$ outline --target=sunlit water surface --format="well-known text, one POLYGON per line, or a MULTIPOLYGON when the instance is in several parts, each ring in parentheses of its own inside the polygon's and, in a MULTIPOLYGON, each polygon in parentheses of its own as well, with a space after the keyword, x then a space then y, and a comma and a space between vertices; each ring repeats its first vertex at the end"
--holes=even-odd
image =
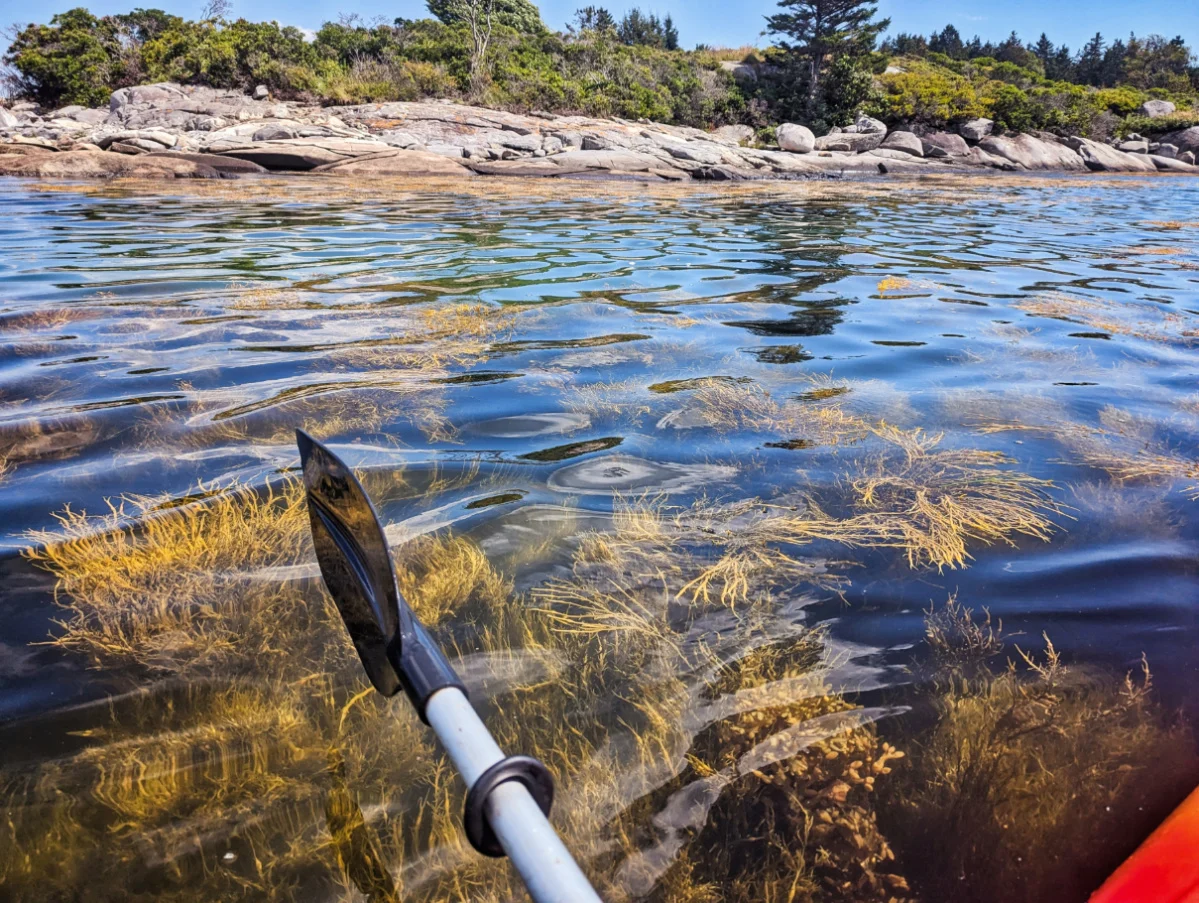
MULTIPOLYGON (((67 507, 126 526, 201 511, 236 484, 259 491, 286 481, 298 462, 289 431, 302 425, 364 471, 396 547, 454 536, 482 553, 513 604, 556 614, 564 648, 524 656, 520 629, 507 632, 508 654, 481 640, 490 590, 448 605, 438 635, 454 647, 479 703, 497 722, 570 682, 572 655, 606 657, 604 693, 577 692, 539 710, 583 739, 555 754, 554 727, 527 716, 501 733, 512 750, 540 754, 564 777, 558 817, 611 900, 781 899, 746 878, 777 832, 795 852, 795 827, 758 825, 727 871, 705 870, 706 826, 762 799, 747 778, 850 731, 907 751, 878 786, 915 767, 947 684, 926 641, 925 615, 951 599, 1002 622, 1006 640, 991 669, 1052 642, 1070 671, 1117 681, 1147 658, 1162 724, 1194 702, 1199 658, 1199 185, 1182 179, 1074 179, 699 189, 594 183, 352 186, 283 179, 185 188, 68 188, 7 182, 0 189, 0 767, 12 854, 0 854, 0 899, 134 899, 507 899, 513 891, 461 845, 453 819, 462 791, 445 775, 431 778, 432 746, 394 752, 426 764, 390 772, 388 749, 353 750, 422 730, 397 701, 347 729, 345 704, 364 686, 337 630, 280 603, 278 638, 238 650, 238 635, 200 650, 196 624, 234 618, 246 587, 320 607, 315 565, 301 535, 283 557, 248 554, 235 542, 212 558, 141 567, 121 598, 163 600, 124 647, 88 645, 96 611, 72 622, 70 575, 28 561, 67 507), (911 512, 951 478, 938 453, 971 450, 966 480, 1018 473, 1023 496, 990 534, 941 506, 946 522, 911 512), (764 702, 712 690, 721 672, 757 650, 804 641, 808 660, 756 682, 776 692, 764 702), (197 696, 247 688, 276 717, 285 700, 311 729, 245 727, 197 696), (671 646, 625 663, 629 622, 581 614, 583 597, 627 605, 663 628, 671 646), (727 740, 747 710, 798 712, 788 694, 842 700, 777 722, 785 753, 727 740), (740 541, 758 555, 741 588, 718 579, 707 593, 692 578, 740 541), (750 534, 780 510, 826 525, 811 537, 750 534), (332 667, 327 725, 300 689, 332 667), (864 482, 896 473, 913 483, 873 507, 864 482), (170 569, 199 566, 205 590, 189 597, 170 569), (963 530, 964 556, 937 545, 937 529, 963 530), (622 537, 624 552, 596 552, 596 534, 622 537), (613 779, 589 799, 587 767, 613 779), (660 531, 638 538, 632 511, 660 531), (861 525, 841 542, 828 523, 861 525)), ((905 842, 895 799, 876 818, 897 856, 847 876, 843 852, 821 865, 813 843, 792 899, 930 899, 937 854, 905 842)), ((1176 801, 1179 777, 1134 760, 1121 765, 1160 808, 1176 801)), ((1144 825, 1108 822, 1091 827, 1116 856, 1140 840, 1144 825)), ((991 899, 1064 899, 1035 881, 991 899)))

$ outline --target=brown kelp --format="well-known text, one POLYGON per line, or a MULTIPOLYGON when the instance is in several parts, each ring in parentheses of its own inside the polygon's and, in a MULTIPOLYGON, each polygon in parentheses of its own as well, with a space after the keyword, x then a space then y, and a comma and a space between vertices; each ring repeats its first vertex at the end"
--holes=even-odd
POLYGON ((988 612, 981 621, 953 597, 944 607, 931 609, 927 621, 928 642, 940 666, 934 677, 931 729, 910 740, 910 765, 888 789, 880 820, 908 864, 907 876, 921 900, 963 899, 1025 903, 1087 897, 1199 778, 1199 759, 1190 730, 1154 703, 1151 673, 1146 662, 1120 682, 1098 672, 1068 667, 1047 636, 1041 655, 1016 647, 1016 657, 995 669, 988 665, 1003 650, 1002 625, 993 623, 988 612))
MULTIPOLYGON (((56 643, 123 679, 135 693, 89 731, 80 752, 3 773, 6 842, 0 872, 14 893, 36 885, 46 898, 101 899, 119 885, 133 898, 190 900, 236 893, 287 900, 303 882, 391 900, 507 899, 517 886, 504 866, 478 860, 464 846, 456 820, 461 791, 404 704, 384 700, 365 687, 329 602, 308 583, 279 579, 309 554, 299 489, 289 481, 263 493, 232 487, 179 507, 131 499, 98 519, 67 511, 58 532, 37 535, 28 556, 58 577, 57 595, 67 614, 56 643)), ((822 684, 823 640, 774 617, 780 583, 765 570, 749 572, 735 628, 699 642, 709 611, 687 588, 707 567, 705 554, 678 557, 671 545, 643 542, 676 529, 700 536, 685 518, 645 505, 627 510, 602 553, 598 534, 582 541, 573 576, 535 590, 530 606, 467 540, 444 535, 420 538, 398 550, 400 581, 418 612, 466 662, 480 662, 491 702, 489 719, 502 743, 539 753, 559 775, 563 797, 555 819, 614 900, 633 894, 647 868, 671 887, 737 886, 747 900, 761 887, 837 886, 846 900, 863 888, 900 888, 887 845, 874 828, 866 800, 898 754, 877 739, 869 715, 822 684), (777 784, 785 796, 757 803, 787 839, 764 884, 752 870, 753 850, 702 865, 706 877, 681 874, 693 852, 664 858, 648 827, 654 804, 693 778, 726 772, 713 824, 731 827, 777 784), (865 847, 841 839, 847 825, 869 837, 865 847), (591 717, 617 702, 618 718, 591 717)), ((830 579, 812 564, 812 584, 830 579)))

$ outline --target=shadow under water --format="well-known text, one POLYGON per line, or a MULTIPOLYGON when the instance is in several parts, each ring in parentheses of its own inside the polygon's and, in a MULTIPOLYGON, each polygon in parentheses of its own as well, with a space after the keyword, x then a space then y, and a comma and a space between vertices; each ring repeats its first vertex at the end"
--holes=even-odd
POLYGON ((513 901, 524 894, 508 864, 475 855, 460 832, 464 787, 404 699, 379 698, 367 684, 314 563, 291 432, 300 426, 328 441, 358 469, 387 526, 402 591, 451 656, 502 747, 542 757, 559 781, 553 820, 606 900, 654 903, 825 901, 1082 901, 1199 780, 1192 710, 1199 621, 1194 304, 1199 232, 1183 229, 1196 190, 1168 180, 999 179, 976 183, 737 186, 708 191, 602 185, 421 189, 266 179, 151 196, 138 187, 5 186, 0 342, 0 510, 3 514, 0 679, 0 900, 513 901))

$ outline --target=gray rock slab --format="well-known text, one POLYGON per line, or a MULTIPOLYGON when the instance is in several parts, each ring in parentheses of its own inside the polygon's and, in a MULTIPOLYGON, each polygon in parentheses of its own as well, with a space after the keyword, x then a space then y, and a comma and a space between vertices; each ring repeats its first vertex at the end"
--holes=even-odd
POLYGON ((905 153, 914 157, 924 157, 923 142, 913 133, 905 131, 893 131, 888 133, 880 147, 886 149, 905 153))
POLYGON ((853 133, 842 131, 838 133, 833 133, 816 139, 815 150, 820 151, 837 151, 851 153, 863 153, 874 150, 880 146, 885 138, 885 133, 880 132, 860 133, 853 133))
POLYGON ((1007 160, 1031 171, 1083 171, 1086 167, 1078 153, 1069 147, 1055 142, 1047 142, 1031 135, 1020 134, 1000 136, 987 136, 979 142, 978 147, 987 153, 1007 160))
POLYGON ((986 118, 979 118, 962 123, 959 127, 959 133, 967 142, 977 143, 993 133, 994 122, 986 118))
POLYGON ((1158 118, 1172 114, 1176 111, 1176 105, 1169 101, 1156 99, 1152 99, 1145 102, 1140 106, 1139 111, 1140 115, 1152 118, 1158 118))
POLYGON ((219 142, 209 146, 208 152, 249 160, 271 170, 296 171, 306 171, 330 164, 342 162, 387 150, 396 150, 380 142, 332 138, 328 139, 297 139, 290 141, 270 141, 236 144, 219 142))
POLYGON ((1087 168, 1093 171, 1110 172, 1157 172, 1156 168, 1146 155, 1128 154, 1105 144, 1076 136, 1072 136, 1068 141, 1070 146, 1079 154, 1087 168))

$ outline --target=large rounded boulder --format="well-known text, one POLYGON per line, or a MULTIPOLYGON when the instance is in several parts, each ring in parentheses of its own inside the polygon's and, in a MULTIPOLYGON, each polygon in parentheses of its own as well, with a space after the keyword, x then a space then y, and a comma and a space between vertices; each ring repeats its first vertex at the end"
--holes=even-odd
POLYGON ((816 138, 813 132, 805 126, 791 123, 786 123, 778 127, 776 135, 779 146, 782 150, 797 153, 810 153, 816 148, 816 138))

